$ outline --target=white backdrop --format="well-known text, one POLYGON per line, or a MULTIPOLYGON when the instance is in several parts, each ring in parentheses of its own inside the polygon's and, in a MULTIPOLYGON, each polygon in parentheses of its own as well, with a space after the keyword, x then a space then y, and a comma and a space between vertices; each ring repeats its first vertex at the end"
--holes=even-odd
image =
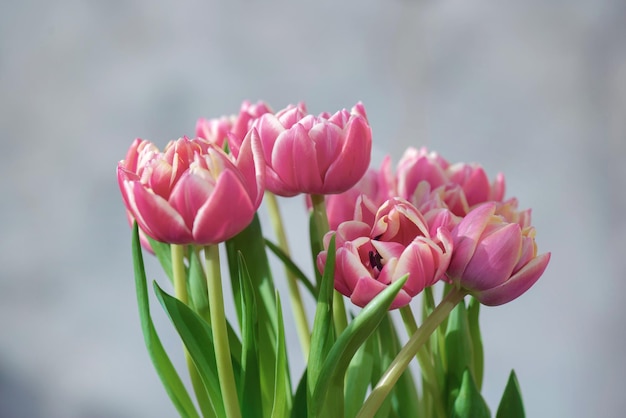
MULTIPOLYGON (((145 0, 99 2, 26 0, 0 3, 0 188, 0 416, 20 418, 167 417, 176 416, 146 355, 138 321, 131 264, 129 232, 115 179, 115 166, 135 136, 150 139, 162 146, 170 139, 192 134, 196 118, 236 112, 242 99, 265 99, 276 109, 304 99, 312 112, 332 111, 364 101, 373 128, 376 165, 387 152, 397 161, 406 147, 426 145, 452 161, 481 161, 493 178, 499 170, 506 174, 509 196, 517 196, 523 207, 532 207, 540 251, 554 252, 547 272, 532 290, 511 304, 481 311, 487 360, 484 393, 494 413, 510 369, 517 369, 529 417, 617 417, 626 407, 623 391, 625 328, 624 323, 626 199, 625 139, 626 81, 626 5, 617 1, 460 1, 370 0, 337 2, 235 1, 153 2, 145 0)), ((304 217, 301 198, 281 202, 293 228, 300 228, 304 217)), ((160 331, 174 357, 181 347, 162 314, 156 314, 160 331)), ((299 231, 292 229, 289 235, 303 266, 311 268, 299 231)), ((295 334, 291 328, 292 364, 302 370, 295 334)), ((154 262, 150 263, 153 278, 162 277, 154 262)))

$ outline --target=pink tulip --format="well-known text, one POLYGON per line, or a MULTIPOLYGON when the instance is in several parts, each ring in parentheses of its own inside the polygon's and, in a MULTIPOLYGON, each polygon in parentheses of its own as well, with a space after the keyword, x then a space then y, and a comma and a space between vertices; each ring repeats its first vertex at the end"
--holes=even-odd
POLYGON ((386 200, 395 195, 393 181, 393 176, 391 170, 391 160, 389 156, 386 156, 379 170, 369 169, 357 184, 348 190, 339 194, 327 195, 325 200, 328 219, 331 230, 336 230, 339 225, 343 222, 355 219, 355 209, 357 205, 357 199, 362 196, 362 203, 372 208, 375 213, 379 206, 386 200))
POLYGON ((223 147, 224 141, 228 138, 230 148, 235 156, 237 156, 243 140, 249 131, 253 122, 262 115, 266 113, 272 113, 271 109, 265 102, 259 101, 253 105, 250 101, 245 100, 242 104, 238 115, 227 116, 223 116, 219 118, 209 119, 200 118, 197 122, 196 127, 196 136, 217 144, 219 147, 223 147))
POLYGON ((458 163, 447 168, 447 175, 450 182, 461 186, 470 207, 482 203, 490 201, 502 201, 505 191, 505 185, 504 176, 500 173, 496 176, 496 180, 491 185, 483 168, 477 164, 458 163))
POLYGON ((413 195, 421 182, 426 182, 432 190, 448 183, 448 178, 445 171, 450 164, 435 152, 429 152, 425 147, 418 150, 414 148, 408 148, 398 163, 397 170, 398 195, 403 198, 411 202, 413 195))
POLYGON ((218 243, 234 236, 249 224, 261 202, 264 191, 264 181, 265 169, 260 142, 257 133, 252 131, 243 142, 238 158, 234 161, 216 145, 201 139, 182 138, 167 145, 162 154, 151 143, 144 141, 134 143, 129 152, 130 158, 118 164, 118 181, 126 207, 143 231, 154 240, 176 244, 190 244, 205 245, 218 243))
MULTIPOLYGON (((336 233, 336 244, 335 289, 352 300, 357 305, 363 307, 391 283, 408 274, 408 280, 394 300, 390 309, 398 308, 406 305, 426 287, 432 285, 443 277, 449 263, 452 247, 452 242, 449 232, 442 228, 437 231, 436 237, 430 237, 427 224, 420 212, 408 202, 399 198, 394 198, 387 201, 380 207, 372 221, 368 222, 358 218, 341 224, 336 233)), ((317 264, 319 270, 323 271, 326 262, 328 245, 333 232, 325 236, 324 243, 326 250, 318 255, 317 264)))
POLYGON ((275 194, 283 196, 293 196, 300 193, 317 194, 332 194, 344 192, 356 184, 366 172, 370 161, 371 147, 371 130, 367 121, 361 114, 365 112, 351 113, 344 109, 332 115, 315 116, 306 114, 303 106, 295 107, 291 106, 273 115, 268 113, 262 116, 253 125, 258 131, 262 142, 267 168, 267 189, 275 194))
POLYGON ((232 131, 236 118, 233 116, 228 117, 224 116, 220 118, 208 119, 200 118, 196 124, 196 137, 205 139, 210 142, 215 144, 220 147, 224 147, 224 142, 228 139, 228 135, 232 131))
POLYGON ((496 214, 496 202, 481 204, 471 211, 452 231, 454 250, 447 273, 449 278, 457 285, 467 290, 483 304, 493 306, 506 303, 518 297, 530 288, 539 278, 546 268, 550 258, 550 253, 537 255, 534 227, 521 228, 520 224, 507 222, 504 218, 496 214))

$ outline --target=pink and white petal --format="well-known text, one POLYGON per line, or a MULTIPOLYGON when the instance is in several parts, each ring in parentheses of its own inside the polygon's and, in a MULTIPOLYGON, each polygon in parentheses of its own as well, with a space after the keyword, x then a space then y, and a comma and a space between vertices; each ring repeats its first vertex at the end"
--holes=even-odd
POLYGON ((262 116, 253 123, 253 127, 257 129, 263 148, 265 160, 269 165, 271 161, 274 145, 279 135, 285 131, 285 127, 281 123, 273 114, 267 113, 262 116))
POLYGON ((506 282, 497 287, 474 294, 480 302, 488 306, 495 306, 507 303, 515 299, 520 296, 536 283, 545 270, 550 259, 551 254, 547 253, 539 256, 532 260, 517 273, 506 282))
POLYGON ((321 194, 321 178, 319 174, 316 157, 314 144, 303 127, 299 124, 295 124, 293 128, 281 134, 277 139, 272 153, 271 166, 283 183, 293 190, 309 193, 321 194))
POLYGON ((193 229, 194 224, 197 214, 200 209, 210 198, 215 188, 215 180, 207 170, 196 167, 185 172, 180 179, 172 191, 169 201, 170 205, 182 216, 189 230, 193 229))
POLYGON ((336 274, 336 278, 339 273, 346 287, 352 291, 358 283, 361 280, 365 277, 372 278, 370 270, 364 266, 357 250, 351 243, 346 243, 342 248, 337 249, 336 274))
POLYGON ((330 123, 316 123, 308 133, 309 136, 314 143, 318 166, 318 172, 320 173, 320 177, 323 178, 328 168, 335 159, 337 155, 341 152, 342 144, 342 130, 334 124, 330 123))
POLYGON ((387 287, 387 285, 381 283, 370 277, 365 277, 358 281, 358 282, 354 289, 350 298, 353 303, 360 307, 364 307, 375 297, 387 287))
POLYGON ((247 227, 252 220, 256 209, 251 201, 246 189, 236 174, 228 170, 221 173, 217 181, 216 187, 207 201, 198 211, 193 226, 193 237, 196 244, 206 245, 219 243, 231 238, 247 227))
POLYGON ((518 224, 508 224, 496 232, 488 236, 481 239, 477 246, 473 255, 464 272, 461 280, 461 284, 468 289, 473 290, 480 291, 492 288, 503 283, 511 277, 514 268, 519 258, 522 246, 521 237, 521 231, 518 224))
POLYGON ((188 244, 192 242, 192 237, 190 231, 185 224, 181 215, 163 198, 147 190, 139 182, 127 182, 125 187, 128 187, 128 195, 130 199, 132 213, 146 234, 158 241, 176 244, 188 244))
POLYGON ((476 248, 478 241, 494 213, 496 207, 495 203, 486 203, 479 206, 466 215, 463 219, 454 229, 451 234, 454 244, 454 252, 448 270, 448 274, 451 278, 456 279, 460 278, 463 274, 476 248))
POLYGON ((324 178, 324 193, 329 194, 341 193, 347 190, 356 184, 364 175, 370 163, 371 158, 372 136, 371 130, 369 126, 362 118, 354 118, 348 124, 345 131, 345 141, 339 155, 329 167, 324 178))
POLYGON ((245 180, 249 193, 251 199, 258 208, 263 197, 265 186, 266 165, 263 153, 263 148, 257 131, 253 128, 246 136, 243 141, 239 155, 236 162, 236 166, 241 172, 245 180))

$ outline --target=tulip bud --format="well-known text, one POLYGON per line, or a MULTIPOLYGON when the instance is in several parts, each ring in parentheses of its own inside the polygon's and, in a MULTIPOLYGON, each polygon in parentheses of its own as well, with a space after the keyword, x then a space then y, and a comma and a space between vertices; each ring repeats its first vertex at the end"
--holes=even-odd
POLYGON ((550 259, 550 253, 537 255, 534 227, 523 228, 517 223, 509 223, 503 217, 496 214, 496 202, 483 204, 472 210, 452 231, 454 250, 447 273, 449 278, 457 285, 467 290, 483 304, 493 306, 506 303, 518 297, 531 287, 543 273, 550 259))

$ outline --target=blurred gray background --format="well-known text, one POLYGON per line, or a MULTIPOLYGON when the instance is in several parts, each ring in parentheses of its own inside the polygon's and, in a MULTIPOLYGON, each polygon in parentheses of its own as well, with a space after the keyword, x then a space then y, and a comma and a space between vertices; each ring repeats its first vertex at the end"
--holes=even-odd
MULTIPOLYGON (((374 133, 375 165, 389 152, 396 163, 406 147, 427 145, 451 161, 481 161, 493 178, 500 170, 507 176, 508 196, 518 196, 522 207, 532 207, 539 249, 554 253, 546 274, 526 295, 508 305, 482 310, 486 362, 484 393, 494 413, 510 369, 517 370, 529 417, 618 417, 626 408, 623 385, 626 368, 625 292, 626 130, 626 3, 617 1, 531 1, 386 0, 292 2, 282 1, 131 1, 26 0, 0 3, 0 186, 0 418, 174 417, 174 412, 145 351, 138 320, 130 255, 130 234, 115 178, 115 167, 135 137, 150 139, 160 146, 182 135, 193 135, 196 118, 235 113, 243 99, 266 100, 276 109, 304 99, 312 112, 333 111, 364 101, 374 133)), ((299 232, 305 218, 302 198, 281 201, 291 224, 290 238, 302 266, 312 268, 299 232)), ((154 308, 157 326, 173 357, 180 358, 180 344, 158 306, 154 308)), ((291 363, 298 376, 303 365, 291 323, 291 363)), ((152 278, 164 278, 152 259, 148 264, 152 278)))

